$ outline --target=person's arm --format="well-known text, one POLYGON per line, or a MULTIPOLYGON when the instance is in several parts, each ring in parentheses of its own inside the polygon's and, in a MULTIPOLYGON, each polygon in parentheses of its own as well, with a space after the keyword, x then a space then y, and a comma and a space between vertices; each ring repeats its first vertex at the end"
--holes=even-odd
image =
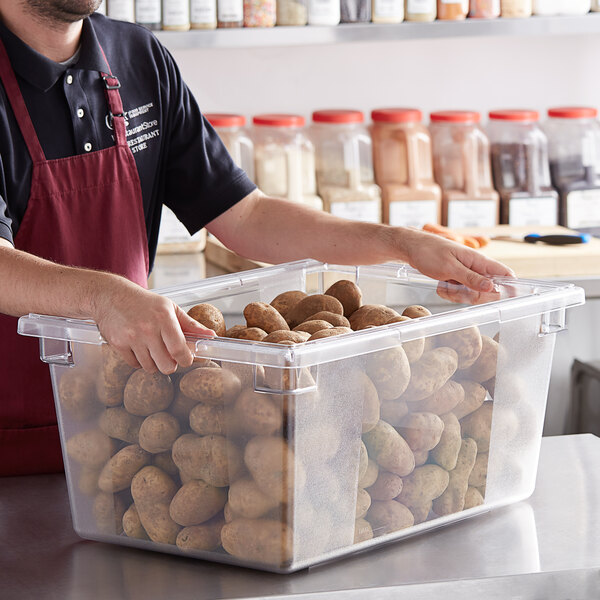
POLYGON ((513 276, 512 271, 504 265, 486 257, 476 251, 430 233, 415 229, 350 221, 296 203, 269 197, 256 190, 207 225, 207 229, 229 248, 244 257, 271 263, 279 263, 308 257, 333 264, 360 265, 399 261, 406 262, 427 276, 444 281, 456 281, 478 291, 490 291, 493 287, 491 276, 513 276))
POLYGON ((104 339, 119 351, 122 357, 133 367, 141 367, 152 372, 158 369, 164 373, 173 373, 178 365, 189 366, 193 360, 193 355, 187 344, 182 330, 191 334, 214 335, 190 317, 170 300, 146 290, 118 275, 85 269, 68 267, 56 264, 15 249, 7 240, 0 238, 0 280, 2 284, 0 295, 0 313, 18 317, 31 312, 65 317, 94 319, 104 339))

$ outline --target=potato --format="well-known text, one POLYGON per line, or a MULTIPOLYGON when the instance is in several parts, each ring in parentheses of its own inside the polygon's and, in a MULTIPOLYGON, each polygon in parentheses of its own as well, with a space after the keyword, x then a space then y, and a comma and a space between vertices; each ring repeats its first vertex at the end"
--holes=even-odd
POLYGON ((484 503, 484 499, 480 492, 474 487, 469 487, 465 495, 465 501, 463 510, 467 510, 474 507, 482 505, 484 503))
POLYGON ((325 461, 333 459, 338 453, 343 444, 342 435, 338 424, 318 421, 308 427, 302 432, 301 439, 302 455, 308 464, 320 465, 325 461))
POLYGON ((80 369, 73 368, 63 372, 58 383, 58 395, 61 408, 69 413, 70 417, 78 421, 84 421, 93 415, 100 407, 96 399, 95 381, 92 375, 80 369))
POLYGON ((362 488, 367 488, 374 484, 377 479, 379 472, 379 467, 377 463, 372 459, 368 458, 367 467, 362 477, 360 477, 358 482, 358 486, 362 488))
POLYGON ((263 365, 256 365, 222 361, 222 367, 223 369, 231 372, 240 380, 241 388, 262 386, 264 382, 265 371, 263 365))
POLYGON ((406 402, 400 399, 396 399, 392 400, 384 400, 380 406, 380 415, 382 420, 394 426, 398 426, 404 417, 408 414, 409 410, 406 402))
POLYGON ((244 325, 238 324, 233 326, 226 330, 223 336, 223 337, 232 338, 237 338, 237 334, 241 331, 245 330, 248 328, 244 325))
POLYGON ((152 455, 152 465, 157 467, 166 473, 170 476, 175 479, 179 479, 179 470, 173 461, 170 449, 168 452, 164 452, 152 455))
POLYGON ((362 293, 359 287, 353 282, 349 280, 340 280, 330 286, 325 292, 325 294, 336 298, 341 302, 344 311, 343 313, 345 317, 348 317, 358 310, 362 302, 362 293))
POLYGON ((218 516, 202 524, 183 528, 178 534, 176 540, 176 544, 179 549, 185 551, 216 551, 221 545, 221 531, 226 522, 222 516, 218 516))
POLYGON ((262 329, 258 327, 246 327, 238 330, 232 335, 228 336, 237 339, 255 341, 263 341, 266 336, 267 336, 267 332, 262 329))
POLYGON ((438 391, 452 376, 456 372, 458 361, 458 357, 455 351, 450 348, 440 347, 423 353, 420 360, 410 366, 411 374, 410 381, 402 399, 413 402, 423 400, 438 391))
POLYGON ((433 511, 439 516, 449 515, 463 510, 465 501, 465 497, 468 487, 468 480, 476 459, 477 450, 477 446, 474 440, 467 438, 462 441, 456 467, 449 474, 449 482, 445 492, 433 501, 433 511))
MULTIPOLYGON (((421 338, 402 343, 402 346, 406 353, 410 364, 420 359, 424 351, 425 346, 425 342, 424 338, 421 338)), ((385 324, 388 325, 401 322, 410 321, 410 317, 400 315, 392 318, 385 324)))
POLYGON ((235 422, 234 429, 238 432, 246 433, 252 435, 270 435, 279 431, 283 423, 283 412, 280 400, 268 394, 255 392, 253 389, 248 388, 243 390, 235 402, 233 408, 233 419, 235 422))
POLYGON ((287 503, 293 500, 294 489, 302 489, 306 481, 306 476, 302 465, 296 458, 293 451, 283 439, 276 437, 257 436, 249 441, 244 451, 244 461, 259 489, 278 503, 287 503))
POLYGON ((438 390, 430 396, 422 400, 415 402, 410 402, 409 407, 411 411, 426 412, 432 413, 438 415, 442 415, 451 411, 460 403, 464 401, 465 394, 465 390, 461 384, 450 379, 438 390))
POLYGON ((275 508, 280 504, 270 496, 263 493, 252 478, 243 478, 232 483, 229 489, 228 501, 229 509, 238 517, 254 519, 265 515, 275 508))
POLYGON ((98 485, 98 480, 100 472, 99 468, 93 468, 82 466, 79 474, 77 487, 80 492, 88 496, 95 496, 100 491, 98 485))
POLYGON ((459 421, 453 413, 448 413, 440 417, 444 424, 444 428, 439 443, 431 450, 430 455, 433 461, 447 471, 453 470, 456 466, 457 460, 461 445, 461 427, 459 421))
POLYGON ((290 309, 294 306, 301 300, 308 296, 305 292, 298 290, 292 290, 280 294, 273 299, 270 304, 284 317, 290 309))
POLYGON ((359 488, 357 492, 356 513, 355 519, 362 518, 367 514, 367 512, 371 505, 371 496, 365 489, 359 488))
POLYGON ((410 527, 414 524, 414 517, 408 508, 399 502, 392 500, 387 501, 373 501, 366 517, 372 527, 375 536, 381 535, 410 527))
POLYGON ((428 462, 429 456, 429 451, 425 450, 421 450, 423 451, 414 452, 413 450, 413 454, 415 458, 415 466, 421 466, 428 462))
POLYGON ((363 518, 358 518, 360 519, 356 519, 355 523, 354 544, 369 540, 373 538, 373 531, 370 523, 363 518))
POLYGON ((395 474, 385 471, 379 471, 378 477, 374 484, 367 489, 367 491, 373 500, 382 501, 395 499, 400 494, 403 484, 402 478, 395 474))
POLYGON ((481 351, 476 361, 470 367, 460 370, 457 374, 457 378, 470 380, 481 383, 490 379, 496 375, 496 369, 498 354, 498 350, 499 346, 497 342, 488 336, 482 335, 482 346, 481 351))
POLYGON ((444 427, 444 422, 436 415, 432 413, 419 412, 415 412, 407 415, 402 421, 398 428, 398 432, 405 440, 413 452, 428 451, 435 447, 440 440, 444 427))
POLYGON ((118 406, 119 407, 106 408, 101 414, 99 420, 100 429, 109 437, 134 444, 138 443, 139 435, 139 430, 144 419, 145 418, 133 415, 126 411, 124 407, 118 406))
POLYGON ((123 530, 127 537, 145 540, 148 540, 149 538, 142 525, 135 504, 131 504, 124 514, 122 520, 122 524, 123 530))
POLYGON ((171 518, 180 525, 185 526, 198 525, 207 521, 219 513, 223 508, 227 500, 227 492, 222 488, 218 488, 200 480, 193 480, 183 485, 176 493, 170 502, 169 513, 171 518))
POLYGON ((118 492, 129 488, 134 475, 142 468, 150 463, 151 457, 138 444, 126 446, 118 451, 104 466, 99 476, 98 483, 99 488, 104 492, 118 492))
POLYGON ((294 328, 293 331, 299 331, 306 332, 312 335, 313 334, 325 329, 333 328, 332 324, 324 320, 314 320, 310 321, 305 321, 294 328))
POLYGON ((93 503, 92 512, 99 532, 108 535, 120 535, 123 530, 123 526, 122 522, 126 507, 123 501, 119 496, 109 493, 100 491, 96 496, 93 503))
POLYGON ((427 520, 432 508, 433 501, 430 500, 428 501, 425 500, 420 503, 410 507, 408 507, 413 515, 415 525, 419 524, 427 520))
POLYGON ((380 419, 380 403, 377 389, 369 377, 363 371, 358 371, 352 375, 351 384, 352 391, 356 396, 362 405, 362 434, 374 428, 380 419))
POLYGON ((367 471, 369 459, 368 454, 366 447, 361 438, 360 442, 359 459, 358 480, 360 481, 365 475, 367 471))
POLYGON ((294 343, 302 343, 306 341, 310 338, 310 334, 306 332, 299 331, 281 330, 275 330, 268 335, 261 341, 268 343, 280 343, 286 341, 294 343))
POLYGON ((163 411, 171 405, 174 395, 174 390, 170 376, 158 372, 150 373, 141 369, 134 372, 130 377, 125 387, 124 394, 124 405, 129 413, 139 416, 147 416, 153 413, 163 411))
POLYGON ((409 475, 403 479, 403 488, 397 499, 409 508, 421 506, 424 503, 430 502, 444 493, 449 483, 449 473, 437 465, 428 464, 417 468, 409 475))
POLYGON ((477 450, 484 453, 489 451, 492 424, 493 402, 484 402, 482 406, 474 412, 461 419, 460 423, 463 437, 467 437, 473 439, 477 445, 477 450))
POLYGON ((148 416, 143 422, 140 428, 139 435, 139 445, 148 452, 154 454, 169 451, 173 444, 180 434, 180 426, 176 417, 166 412, 158 412, 148 416))
POLYGON ((245 561, 260 563, 276 566, 283 566, 291 560, 293 555, 293 532, 287 525, 279 521, 268 519, 237 519, 224 525, 221 531, 221 541, 223 547, 229 554, 245 561))
POLYGON ((226 435, 226 419, 225 412, 223 407, 203 403, 199 403, 189 412, 189 421, 191 429, 196 433, 202 436, 213 434, 216 435, 226 435))
POLYGON ((440 346, 453 348, 457 352, 458 360, 458 369, 464 369, 473 365, 481 353, 482 347, 482 337, 478 327, 474 326, 471 327, 438 335, 435 342, 440 346))
POLYGON ((384 469, 402 477, 411 473, 414 468, 414 456, 407 443, 393 427, 383 421, 379 421, 375 428, 363 435, 363 440, 367 448, 369 455, 384 469))
POLYGON ((169 408, 169 412, 178 419, 180 420, 181 424, 186 424, 189 420, 190 411, 200 402, 197 400, 186 396, 180 389, 176 389, 174 393, 174 399, 169 408))
POLYGON ((350 325, 353 330, 361 330, 369 326, 379 326, 387 323, 394 318, 400 316, 396 311, 384 305, 374 304, 362 305, 358 310, 354 311, 349 317, 350 325))
POLYGON ((487 473, 489 454, 487 453, 478 452, 475 463, 468 480, 469 486, 480 488, 486 485, 487 473))
POLYGON ((200 479, 216 487, 225 487, 240 476, 243 471, 243 463, 241 451, 237 446, 224 437, 215 435, 200 437, 193 434, 184 434, 174 442, 172 453, 173 460, 180 470, 195 479, 200 479))
POLYGON ((432 313, 426 308, 420 305, 413 305, 406 307, 402 313, 402 316, 406 316, 412 319, 414 319, 427 316, 431 316, 432 313))
POLYGON ((335 327, 346 327, 350 328, 350 323, 348 319, 341 314, 336 313, 329 311, 320 311, 306 318, 302 321, 305 322, 316 320, 323 320, 330 323, 335 327))
MULTIPOLYGON (((316 383, 310 371, 306 368, 299 368, 301 369, 291 368, 267 367, 265 370, 265 384, 270 388, 274 390, 296 390, 315 387, 316 383)), ((301 401, 306 402, 307 398, 305 394, 301 401)))
POLYGON ((261 329, 268 334, 274 331, 289 330, 288 324, 282 315, 271 305, 261 302, 252 302, 245 307, 243 313, 248 327, 256 327, 261 329))
POLYGON ((105 406, 117 406, 123 403, 123 394, 127 381, 136 368, 130 367, 120 356, 117 351, 105 343, 102 347, 102 365, 99 371, 96 383, 97 397, 105 406))
POLYGON ((217 336, 224 336, 226 329, 225 320, 220 310, 211 304, 203 303, 195 306, 188 310, 187 314, 201 324, 215 332, 217 336))
POLYGON ((288 324, 292 329, 304 321, 310 316, 322 311, 332 312, 336 314, 343 315, 344 309, 340 301, 332 296, 321 294, 315 294, 306 297, 292 307, 285 317, 288 324))
POLYGON ((472 381, 465 380, 461 380, 460 383, 464 391, 464 398, 456 406, 452 411, 456 415, 459 420, 481 407, 485 400, 486 396, 486 389, 481 385, 472 381))
POLYGON ((330 337, 349 333, 353 333, 351 329, 344 327, 333 327, 318 331, 310 336, 307 341, 312 341, 316 340, 330 337))
POLYGON ((376 386, 381 401, 389 400, 393 400, 401 396, 405 391, 409 383, 411 376, 411 369, 406 354, 401 346, 397 346, 388 349, 369 354, 366 360, 366 372, 376 386))
POLYGON ((188 397, 204 403, 217 405, 228 404, 232 403, 241 391, 241 384, 239 379, 232 371, 219 368, 200 367, 189 372, 182 378, 179 385, 181 392, 188 397))
POLYGON ((92 468, 97 468, 101 467, 107 462, 117 449, 115 442, 100 430, 93 429, 81 432, 76 434, 67 440, 66 445, 66 450, 68 457, 84 466, 92 468))

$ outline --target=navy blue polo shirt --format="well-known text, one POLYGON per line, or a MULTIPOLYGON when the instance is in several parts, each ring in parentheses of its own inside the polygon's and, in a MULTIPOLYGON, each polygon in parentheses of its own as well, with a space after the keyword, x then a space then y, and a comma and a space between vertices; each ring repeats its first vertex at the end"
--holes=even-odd
MULTIPOLYGON (((121 84, 120 92, 125 110, 128 142, 134 157, 140 177, 151 265, 156 251, 162 204, 167 205, 192 234, 242 199, 256 187, 234 163, 215 131, 203 116, 193 96, 184 82, 172 57, 151 32, 138 25, 114 20, 95 14, 84 20, 79 56, 74 64, 67 66, 51 61, 28 46, 0 23, 0 35, 5 46, 43 150, 48 160, 66 157, 114 146, 104 87, 100 72, 108 70, 101 50, 121 84)), ((4 87, 0 85, 0 236, 12 242, 26 211, 30 191, 32 162, 5 93, 4 87)))

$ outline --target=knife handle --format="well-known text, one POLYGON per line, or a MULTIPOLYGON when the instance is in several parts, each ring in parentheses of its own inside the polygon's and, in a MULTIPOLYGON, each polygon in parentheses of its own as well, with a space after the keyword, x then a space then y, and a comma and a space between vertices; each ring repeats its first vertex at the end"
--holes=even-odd
POLYGON ((562 245, 573 244, 588 243, 592 237, 586 233, 579 233, 577 234, 549 234, 547 235, 531 234, 525 236, 523 241, 530 243, 535 243, 539 241, 551 245, 562 245))

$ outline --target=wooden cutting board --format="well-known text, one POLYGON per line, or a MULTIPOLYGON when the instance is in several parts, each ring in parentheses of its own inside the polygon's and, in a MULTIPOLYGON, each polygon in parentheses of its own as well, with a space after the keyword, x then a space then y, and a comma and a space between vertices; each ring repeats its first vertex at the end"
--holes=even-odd
MULTIPOLYGON (((575 276, 600 276, 600 238, 592 238, 589 243, 564 246, 553 246, 541 243, 531 244, 523 242, 501 241, 491 241, 489 245, 480 252, 505 264, 514 270, 518 277, 539 279, 556 278, 567 280, 575 276)), ((230 251, 217 240, 209 236, 206 244, 205 257, 207 261, 229 272, 235 272, 267 266, 266 263, 243 258, 230 251)), ((562 227, 517 227, 503 225, 492 228, 473 228, 456 230, 460 233, 473 235, 502 236, 522 236, 532 233, 544 234, 555 233, 574 233, 570 230, 562 227)))

